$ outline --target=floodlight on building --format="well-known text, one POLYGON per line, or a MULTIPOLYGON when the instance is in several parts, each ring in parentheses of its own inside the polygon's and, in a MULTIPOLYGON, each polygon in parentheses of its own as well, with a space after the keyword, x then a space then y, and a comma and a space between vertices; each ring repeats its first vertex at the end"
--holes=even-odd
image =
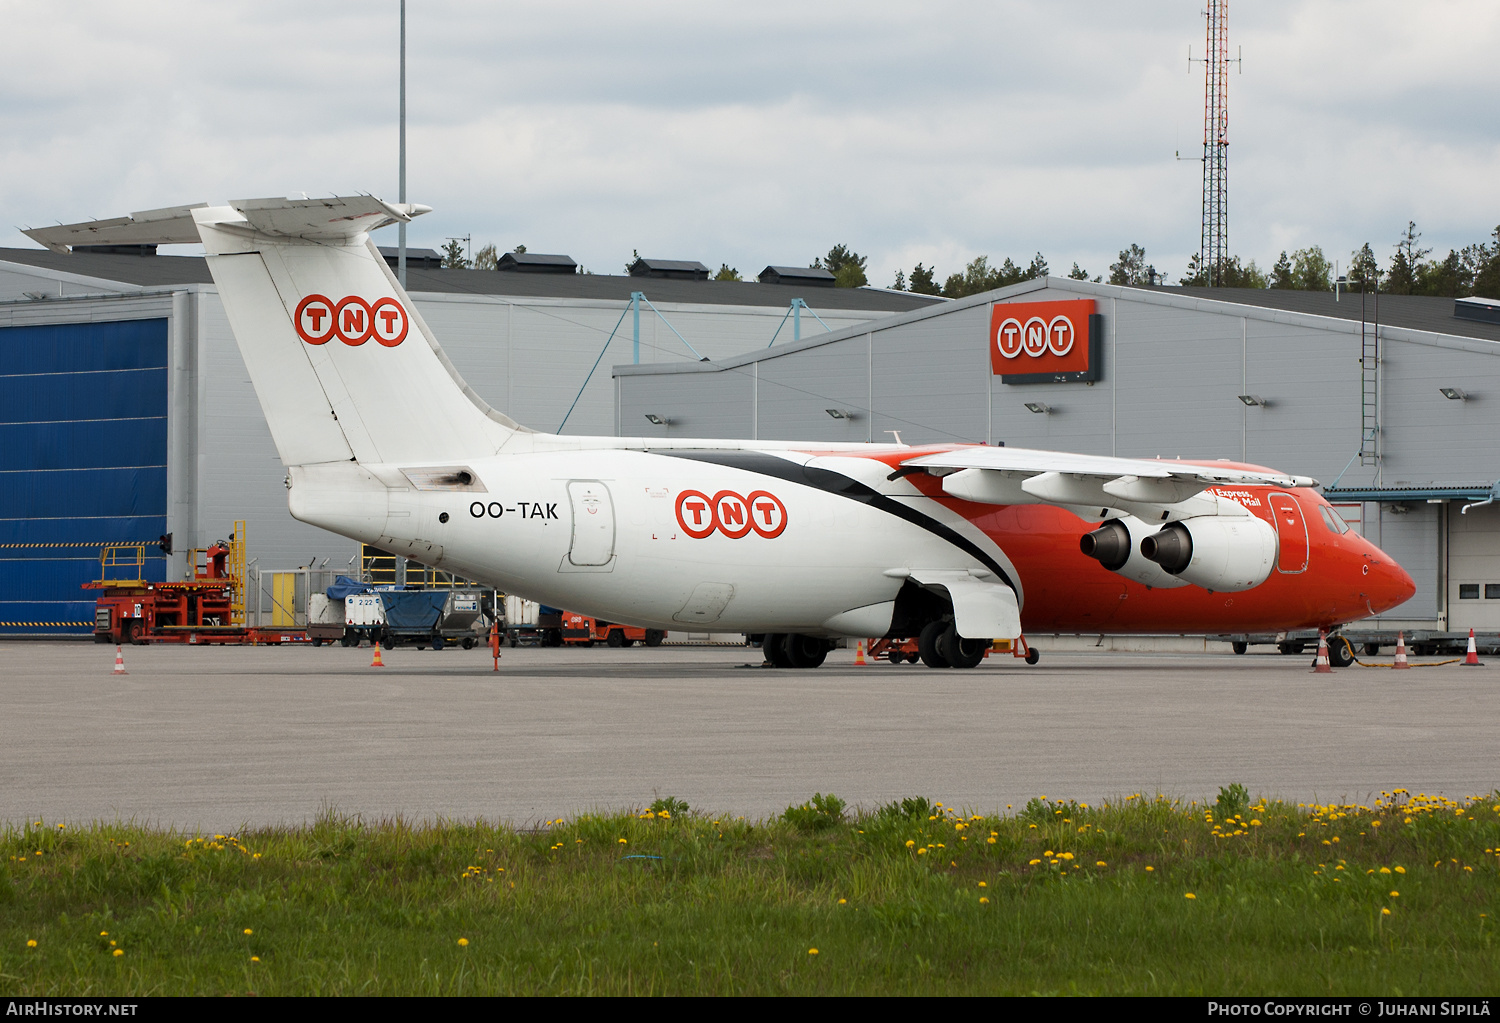
POLYGON ((1236 396, 1244 405, 1254 407, 1266 407, 1268 404, 1265 398, 1258 395, 1250 394, 1243 394, 1236 396))
POLYGON ((654 425, 661 426, 671 426, 672 420, 668 417, 652 413, 646 413, 645 418, 654 425))
POLYGON ((1052 407, 1044 403, 1036 402, 1027 402, 1023 405, 1028 411, 1037 414, 1050 414, 1054 411, 1052 407))
POLYGON ((852 410, 833 408, 829 408, 824 411, 831 417, 838 420, 853 420, 857 418, 857 414, 852 410))
POLYGON ((1440 392, 1445 398, 1452 400, 1465 401, 1469 397, 1468 393, 1459 388, 1451 387, 1440 387, 1440 392))

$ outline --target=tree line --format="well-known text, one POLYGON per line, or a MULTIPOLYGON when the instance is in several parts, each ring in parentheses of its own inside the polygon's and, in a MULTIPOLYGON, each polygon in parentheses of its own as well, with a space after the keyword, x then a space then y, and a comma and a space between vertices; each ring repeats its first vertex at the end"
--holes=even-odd
MULTIPOLYGON (((1487 240, 1452 250, 1442 259, 1432 259, 1433 249, 1421 246, 1421 234, 1412 220, 1398 238, 1388 264, 1382 268, 1368 241, 1351 254, 1341 278, 1349 288, 1377 287, 1385 293, 1453 297, 1476 296, 1500 299, 1500 225, 1487 240)), ((1214 275, 1221 287, 1322 291, 1334 290, 1335 265, 1318 245, 1282 253, 1268 270, 1234 255, 1220 262, 1215 275, 1196 254, 1176 283, 1182 286, 1205 286, 1214 275)), ((985 254, 940 281, 937 269, 919 262, 908 272, 898 268, 891 290, 952 298, 960 298, 1043 277, 1051 273, 1047 259, 1039 251, 1023 266, 1008 257, 995 266, 985 254)), ((1106 282, 1118 285, 1153 286, 1169 283, 1168 276, 1148 262, 1145 248, 1132 242, 1110 266, 1106 282)), ((840 288, 868 286, 867 258, 841 242, 808 265, 829 270, 840 288)), ((495 245, 486 245, 470 258, 459 239, 450 239, 443 249, 443 267, 494 269, 498 256, 495 245)), ((742 281, 739 271, 724 263, 712 278, 721 281, 742 281)), ((1067 275, 1070 279, 1104 281, 1104 275, 1092 277, 1075 262, 1067 275)), ((525 252, 527 247, 518 244, 514 251, 525 252)))
MULTIPOLYGON (((1455 297, 1477 296, 1500 299, 1500 225, 1483 241, 1452 250, 1442 259, 1431 259, 1432 249, 1422 246, 1415 222, 1411 220, 1399 236, 1388 264, 1383 269, 1368 242, 1352 253, 1341 275, 1344 285, 1354 288, 1378 286, 1384 293, 1455 297)), ((1253 259, 1244 262, 1237 256, 1228 257, 1217 266, 1218 286, 1225 287, 1319 291, 1334 290, 1335 265, 1318 245, 1282 252, 1269 270, 1262 270, 1253 259)), ((1024 270, 1007 257, 1000 266, 991 267, 987 256, 980 256, 938 287, 936 270, 918 263, 909 274, 898 269, 892 289, 958 298, 1044 276, 1049 271, 1046 259, 1038 252, 1024 270)), ((1147 286, 1168 284, 1168 276, 1148 263, 1145 249, 1134 242, 1120 252, 1117 261, 1109 266, 1108 284, 1147 286)), ((1194 255, 1177 283, 1182 286, 1207 286, 1211 275, 1200 256, 1194 255)), ((1090 280, 1075 261, 1068 278, 1090 280)))

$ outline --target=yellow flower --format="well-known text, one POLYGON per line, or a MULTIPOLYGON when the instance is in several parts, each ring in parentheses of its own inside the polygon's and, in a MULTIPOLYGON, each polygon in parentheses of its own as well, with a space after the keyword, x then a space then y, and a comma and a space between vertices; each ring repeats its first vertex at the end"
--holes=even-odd
POLYGON ((124 955, 124 951, 122 949, 116 948, 112 954, 115 957, 119 957, 124 955))
POLYGON ((1145 871, 1150 872, 1154 872, 1154 867, 1149 865, 1145 867, 1145 871))
POLYGON ((977 886, 982 888, 983 887, 987 887, 987 882, 979 881, 977 886))
POLYGON ((1406 873, 1404 867, 1398 866, 1394 868, 1395 873, 1402 874, 1406 873))
POLYGON ((33 948, 37 947, 38 943, 35 939, 29 939, 26 944, 28 948, 33 948))
POLYGON ((996 837, 990 837, 986 840, 988 844, 996 844, 996 837))
POLYGON ((1190 892, 1185 894, 1185 898, 1192 900, 1196 899, 1196 895, 1190 892))
POLYGON ((100 931, 100 936, 107 937, 109 932, 105 931, 100 931))
POLYGON ((1392 897, 1399 897, 1399 891, 1392 890, 1389 894, 1391 898, 1392 897))
POLYGON ((839 905, 843 905, 847 903, 847 901, 845 898, 841 898, 837 901, 839 905))
POLYGON ((253 930, 249 928, 245 928, 243 932, 244 935, 248 936, 253 934, 253 930))
POLYGON ((1106 861, 1096 861, 1096 866, 1101 867, 1106 867, 1107 865, 1106 861))
POLYGON ((1391 915, 1391 910, 1388 908, 1382 908, 1381 913, 1383 916, 1387 916, 1391 915))
POLYGON ((919 848, 917 851, 918 855, 925 855, 929 851, 925 848, 919 848))
POLYGON ((628 844, 627 839, 623 838, 618 838, 618 844, 628 844))
POLYGON ((987 904, 990 900, 986 897, 981 897, 979 900, 980 904, 987 904))
POLYGON ((1038 859, 1033 859, 1029 861, 1029 865, 1038 865, 1041 861, 1038 859))
POLYGON ((915 844, 914 840, 907 840, 905 844, 907 848, 912 848, 915 844))
POLYGON ((258 963, 262 960, 257 956, 252 956, 249 960, 253 963, 258 963))
POLYGON ((457 944, 461 947, 466 947, 469 943, 467 938, 461 937, 457 940, 457 944))
POLYGON ((1382 874, 1390 874, 1391 872, 1390 868, 1382 867, 1379 872, 1382 874))
POLYGON ((808 949, 808 954, 814 956, 819 954, 819 950, 814 947, 808 949))

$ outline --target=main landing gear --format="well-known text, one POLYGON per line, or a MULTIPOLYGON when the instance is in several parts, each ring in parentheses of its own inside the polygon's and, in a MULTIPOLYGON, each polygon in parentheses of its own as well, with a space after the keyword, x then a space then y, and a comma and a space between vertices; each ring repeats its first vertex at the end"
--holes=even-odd
POLYGON ((773 666, 779 668, 815 668, 822 665, 833 645, 830 641, 821 638, 797 634, 783 634, 769 633, 762 638, 762 649, 767 661, 773 666))

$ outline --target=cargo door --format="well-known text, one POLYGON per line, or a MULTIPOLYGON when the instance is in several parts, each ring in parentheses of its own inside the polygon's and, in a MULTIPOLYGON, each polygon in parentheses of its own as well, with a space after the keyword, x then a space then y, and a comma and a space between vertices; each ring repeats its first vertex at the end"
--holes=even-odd
POLYGON ((1292 496, 1284 493, 1271 493, 1267 500, 1274 516, 1279 542, 1278 572, 1285 574, 1299 574, 1307 571, 1309 555, 1309 538, 1306 522, 1300 506, 1292 496))
POLYGON ((609 564, 614 555, 615 531, 614 511, 609 491, 604 483, 597 481, 570 481, 568 486, 572 515, 572 531, 568 562, 574 566, 603 566, 609 564))

